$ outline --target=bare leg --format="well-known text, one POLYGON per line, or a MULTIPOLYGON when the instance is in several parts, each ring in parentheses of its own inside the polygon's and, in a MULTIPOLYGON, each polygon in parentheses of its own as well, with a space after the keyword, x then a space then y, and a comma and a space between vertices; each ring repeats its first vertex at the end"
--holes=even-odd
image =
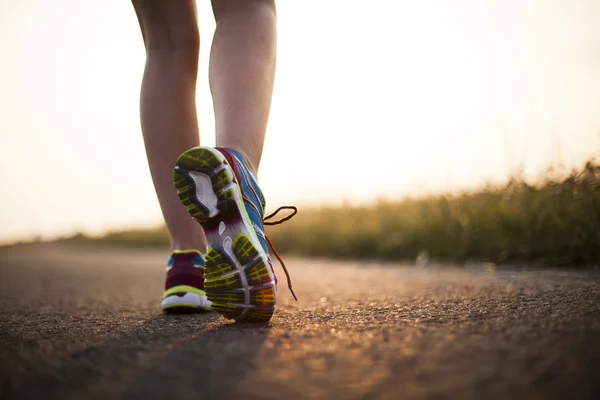
POLYGON ((199 136, 195 97, 198 64, 199 38, 195 0, 132 0, 142 30, 147 56, 141 91, 141 124, 150 170, 163 214, 171 239, 172 249, 198 249, 205 252, 206 242, 201 228, 190 216, 179 200, 173 185, 173 170, 177 157, 186 150, 199 145, 199 136))
POLYGON ((209 73, 210 84, 214 107, 217 146, 234 149, 243 155, 256 176, 261 158, 271 103, 274 82, 276 62, 276 11, 274 0, 212 0, 213 10, 217 24, 211 50, 209 73))

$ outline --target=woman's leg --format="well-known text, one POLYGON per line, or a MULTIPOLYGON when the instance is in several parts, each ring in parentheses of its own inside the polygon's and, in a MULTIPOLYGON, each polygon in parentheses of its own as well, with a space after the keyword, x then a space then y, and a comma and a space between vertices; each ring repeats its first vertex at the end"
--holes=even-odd
POLYGON ((273 1, 245 0, 213 0, 213 9, 217 24, 212 46, 209 71, 211 91, 214 105, 217 149, 206 147, 193 148, 185 152, 177 161, 175 184, 181 195, 181 199, 191 213, 204 228, 209 246, 205 265, 207 298, 212 302, 212 308, 227 318, 246 321, 266 321, 272 317, 276 303, 276 283, 263 226, 265 200, 254 177, 260 161, 270 109, 275 70, 276 50, 276 13, 273 1))
POLYGON ((132 0, 141 27, 147 54, 146 64, 142 83, 140 107, 141 111, 141 123, 146 151, 151 174, 162 211, 171 239, 172 249, 198 249, 204 252, 206 247, 204 235, 201 228, 190 216, 185 208, 181 204, 173 185, 173 169, 178 156, 188 149, 199 145, 199 136, 195 97, 198 66, 199 40, 196 5, 194 0, 172 0, 168 1, 132 0))
POLYGON ((216 29, 211 49, 209 73, 210 85, 214 106, 217 146, 236 150, 243 155, 255 176, 258 169, 262 153, 266 129, 270 111, 276 64, 276 8, 273 0, 211 0, 216 21, 216 29))

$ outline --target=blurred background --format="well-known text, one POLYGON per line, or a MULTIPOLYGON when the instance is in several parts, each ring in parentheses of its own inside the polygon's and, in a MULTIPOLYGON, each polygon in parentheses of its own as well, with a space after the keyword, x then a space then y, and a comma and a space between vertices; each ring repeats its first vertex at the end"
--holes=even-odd
MULTIPOLYGON (((567 237, 569 257, 557 254, 551 260, 584 263, 598 261, 600 209, 598 154, 600 147, 600 3, 596 0, 443 0, 303 1, 280 0, 279 7, 278 67, 271 117, 259 177, 270 209, 290 203, 302 206, 298 221, 275 233, 282 248, 338 256, 489 258, 496 260, 524 257, 543 258, 567 237), (556 232, 540 250, 533 249, 532 241, 538 232, 556 232), (317 229, 322 234, 300 240, 298 235, 317 229), (588 251, 582 260, 572 257, 583 250, 588 251), (323 162, 331 172, 325 176, 323 162)), ((146 162, 139 120, 139 93, 145 55, 137 19, 129 0, 0 1, 0 131, 2 203, 0 210, 0 243, 68 237, 79 233, 87 237, 125 230, 154 230, 141 241, 164 244, 166 240, 160 212, 146 162)), ((214 145, 212 106, 208 85, 208 55, 215 25, 209 0, 197 0, 201 38, 201 60, 198 85, 198 111, 203 145, 214 145)))

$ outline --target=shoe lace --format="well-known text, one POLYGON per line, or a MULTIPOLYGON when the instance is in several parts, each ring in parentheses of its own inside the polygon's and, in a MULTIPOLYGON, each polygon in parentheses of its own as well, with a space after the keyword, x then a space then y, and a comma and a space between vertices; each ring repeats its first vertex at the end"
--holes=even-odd
MULTIPOLYGON (((263 218, 263 225, 276 225, 281 224, 289 220, 294 217, 297 213, 297 208, 294 206, 282 206, 267 216, 263 218), (274 221, 269 221, 277 215, 281 210, 292 210, 292 213, 278 220, 274 221)), ((291 278, 285 264, 282 259, 277 252, 274 246, 271 241, 265 233, 265 238, 271 249, 280 263, 284 271, 287 278, 288 287, 293 296, 296 301, 298 300, 293 290, 291 278)))

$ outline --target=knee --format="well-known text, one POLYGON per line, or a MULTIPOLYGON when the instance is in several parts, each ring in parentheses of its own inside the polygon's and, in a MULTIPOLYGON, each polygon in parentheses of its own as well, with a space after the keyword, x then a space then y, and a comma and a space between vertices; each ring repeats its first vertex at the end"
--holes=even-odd
POLYGON ((190 68, 192 72, 197 68, 200 39, 196 14, 195 0, 178 0, 164 1, 132 0, 141 29, 147 56, 147 62, 151 63, 153 66, 171 68, 177 67, 190 68))
POLYGON ((187 29, 175 28, 168 31, 161 31, 149 32, 145 37, 145 47, 148 52, 168 52, 181 54, 185 54, 191 57, 197 58, 200 45, 200 37, 198 29, 194 27, 190 27, 187 29))
POLYGON ((254 3, 255 11, 263 18, 270 21, 268 22, 276 23, 277 16, 275 2, 274 0, 255 0, 250 3, 254 3))
POLYGON ((181 31, 176 35, 148 35, 145 42, 147 62, 159 67, 170 68, 168 69, 176 68, 182 71, 188 71, 191 75, 195 76, 197 72, 199 60, 199 55, 200 39, 198 31, 190 30, 186 32, 181 31))
POLYGON ((214 16, 217 23, 224 18, 235 16, 259 16, 262 18, 276 22, 276 9, 275 0, 212 0, 214 16))

